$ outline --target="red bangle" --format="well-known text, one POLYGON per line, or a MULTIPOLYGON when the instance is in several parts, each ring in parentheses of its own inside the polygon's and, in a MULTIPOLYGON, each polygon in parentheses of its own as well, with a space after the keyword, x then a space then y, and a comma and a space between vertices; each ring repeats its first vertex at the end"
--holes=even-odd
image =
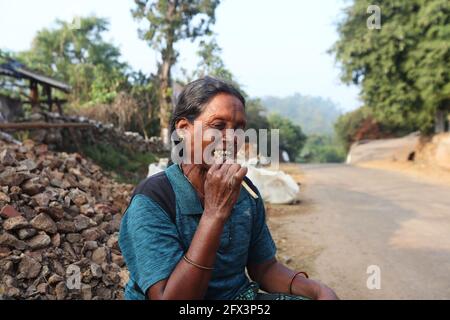
POLYGON ((290 282, 289 288, 289 292, 292 296, 293 293, 292 292, 292 287, 294 279, 300 274, 304 275, 305 278, 309 278, 308 274, 305 272, 302 271, 295 273, 290 282))

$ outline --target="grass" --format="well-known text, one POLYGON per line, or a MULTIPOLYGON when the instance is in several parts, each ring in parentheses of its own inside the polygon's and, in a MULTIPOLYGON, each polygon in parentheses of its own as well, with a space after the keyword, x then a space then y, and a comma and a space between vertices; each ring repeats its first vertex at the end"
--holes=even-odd
POLYGON ((151 153, 146 153, 132 152, 128 150, 120 149, 112 145, 106 144, 97 144, 93 145, 82 145, 82 152, 105 170, 112 172, 113 178, 120 182, 133 184, 137 184, 141 180, 146 177, 149 164, 158 160, 157 156, 151 153))

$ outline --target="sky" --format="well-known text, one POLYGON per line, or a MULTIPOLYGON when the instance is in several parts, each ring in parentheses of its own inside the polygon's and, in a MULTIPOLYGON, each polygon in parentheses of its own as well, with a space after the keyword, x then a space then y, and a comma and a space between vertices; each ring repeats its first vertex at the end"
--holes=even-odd
MULTIPOLYGON (((326 52, 338 38, 336 24, 342 16, 342 8, 348 5, 348 0, 223 0, 216 12, 216 23, 213 29, 216 34, 218 43, 222 49, 222 58, 227 68, 232 71, 247 93, 252 97, 275 96, 286 96, 298 92, 305 95, 321 96, 333 100, 344 111, 350 111, 360 106, 362 102, 358 99, 359 87, 343 85, 339 79, 339 69, 332 56, 326 52)), ((141 70, 147 73, 155 71, 159 55, 138 37, 138 24, 131 16, 130 10, 135 2, 131 0, 13 0, 0 0, 0 48, 15 51, 27 50, 36 32, 41 29, 52 27, 56 19, 71 20, 76 16, 96 15, 110 20, 110 31, 105 34, 105 39, 119 46, 124 60, 136 70, 141 70)), ((197 65, 196 42, 184 41, 176 45, 181 54, 178 63, 174 70, 175 75, 179 74, 181 67, 191 70, 197 65)))

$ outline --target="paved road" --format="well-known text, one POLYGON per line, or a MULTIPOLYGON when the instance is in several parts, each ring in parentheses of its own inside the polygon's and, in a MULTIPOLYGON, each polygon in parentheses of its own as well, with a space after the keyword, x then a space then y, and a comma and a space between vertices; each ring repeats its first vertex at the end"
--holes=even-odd
POLYGON ((289 240, 298 243, 308 239, 316 246, 322 248, 314 262, 314 274, 324 282, 333 287, 341 298, 364 299, 450 299, 450 187, 434 185, 406 176, 381 170, 361 168, 347 165, 309 165, 301 167, 306 176, 306 183, 302 195, 303 200, 309 204, 307 214, 289 216, 289 222, 282 227, 289 240), (367 289, 367 267, 374 264, 380 268, 381 280, 381 289, 367 289))

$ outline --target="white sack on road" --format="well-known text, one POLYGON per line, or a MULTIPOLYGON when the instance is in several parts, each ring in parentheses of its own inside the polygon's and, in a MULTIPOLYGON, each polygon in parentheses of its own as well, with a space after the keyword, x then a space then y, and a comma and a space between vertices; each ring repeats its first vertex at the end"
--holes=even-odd
POLYGON ((257 168, 252 166, 248 166, 248 171, 247 176, 256 186, 261 194, 264 201, 274 204, 289 204, 295 202, 298 198, 300 189, 298 185, 292 177, 282 171, 274 171, 261 168, 257 168))

